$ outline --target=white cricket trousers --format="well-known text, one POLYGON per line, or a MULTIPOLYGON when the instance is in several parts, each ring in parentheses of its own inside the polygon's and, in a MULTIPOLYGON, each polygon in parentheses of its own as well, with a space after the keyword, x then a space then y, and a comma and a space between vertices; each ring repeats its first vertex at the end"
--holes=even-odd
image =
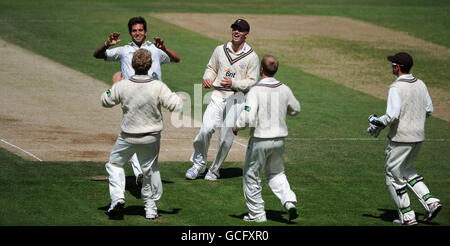
POLYGON ((413 164, 418 154, 422 144, 422 142, 412 143, 404 143, 388 141, 385 151, 386 159, 385 171, 386 183, 390 194, 398 210, 399 215, 402 222, 410 220, 415 218, 415 214, 410 205, 410 200, 406 189, 408 188, 417 198, 427 212, 429 211, 428 205, 439 200, 435 198, 433 198, 429 190, 423 181, 423 177, 417 174, 413 168, 413 164))
POLYGON ((284 172, 285 168, 284 149, 285 139, 283 138, 264 139, 260 138, 250 138, 246 155, 243 173, 243 187, 244 195, 249 212, 250 219, 264 215, 265 215, 264 205, 264 201, 262 198, 262 181, 261 177, 264 170, 267 182, 272 191, 280 200, 282 205, 284 206, 286 202, 291 202, 296 203, 297 201, 295 193, 291 189, 288 181, 284 172))
POLYGON ((222 165, 230 150, 234 139, 234 135, 232 129, 240 114, 243 109, 245 98, 243 94, 239 92, 225 99, 211 95, 211 99, 204 113, 202 125, 198 134, 194 140, 193 147, 194 145, 194 152, 191 157, 191 160, 195 165, 206 166, 207 162, 207 156, 212 134, 216 131, 217 127, 221 126, 220 133, 218 140, 217 151, 214 159, 209 169, 209 171, 220 177, 219 170, 220 166, 222 165))
POLYGON ((133 172, 137 178, 140 175, 138 174, 142 174, 142 172, 139 161, 138 160, 136 153, 134 154, 133 155, 130 160, 132 167, 133 172))
POLYGON ((126 142, 120 134, 116 142, 110 155, 110 160, 105 166, 109 176, 109 188, 111 200, 113 202, 120 199, 125 199, 125 172, 123 167, 135 152, 143 173, 143 183, 141 191, 141 197, 144 203, 145 211, 149 210, 156 211, 156 202, 162 197, 163 190, 158 163, 158 158, 160 146, 160 135, 156 135, 154 142, 143 144, 134 144, 126 142))

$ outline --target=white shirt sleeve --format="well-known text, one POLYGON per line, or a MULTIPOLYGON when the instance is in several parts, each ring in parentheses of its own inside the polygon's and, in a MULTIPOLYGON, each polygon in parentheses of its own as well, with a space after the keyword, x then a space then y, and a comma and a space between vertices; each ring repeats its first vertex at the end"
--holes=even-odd
POLYGON ((171 63, 171 59, 170 58, 167 54, 167 53, 162 50, 158 50, 161 52, 159 52, 160 56, 160 64, 166 64, 171 63))
POLYGON ((386 113, 386 114, 380 117, 380 119, 384 125, 387 125, 394 121, 394 120, 399 118, 400 114, 401 106, 402 104, 400 94, 399 94, 397 89, 393 87, 391 87, 388 92, 387 106, 386 113))
POLYGON ((161 83, 160 103, 163 107, 167 109, 171 112, 178 112, 182 111, 183 107, 183 101, 176 93, 171 91, 168 87, 167 85, 162 82, 161 83))
POLYGON ((299 102, 295 97, 290 89, 289 90, 289 95, 287 113, 288 115, 293 116, 297 115, 301 111, 301 107, 299 102))
POLYGON ((426 97, 427 101, 426 112, 426 116, 428 117, 432 115, 434 111, 434 110, 431 98, 427 90, 426 97))
POLYGON ((118 86, 120 82, 119 82, 115 84, 111 87, 111 88, 104 92, 101 97, 101 103, 103 107, 110 108, 120 103, 120 95, 119 91, 118 86))
POLYGON ((122 46, 106 50, 106 60, 109 61, 120 61, 122 54, 123 46, 122 46))
POLYGON ((208 63, 205 71, 203 76, 203 80, 207 79, 208 78, 212 80, 210 81, 214 81, 218 73, 219 62, 218 61, 218 56, 219 48, 216 48, 213 53, 208 63))
POLYGON ((258 114, 258 101, 257 96, 254 92, 254 90, 250 90, 248 94, 246 96, 246 100, 244 108, 241 112, 238 119, 236 123, 236 128, 239 130, 246 128, 247 126, 254 127, 256 126, 256 122, 258 114))

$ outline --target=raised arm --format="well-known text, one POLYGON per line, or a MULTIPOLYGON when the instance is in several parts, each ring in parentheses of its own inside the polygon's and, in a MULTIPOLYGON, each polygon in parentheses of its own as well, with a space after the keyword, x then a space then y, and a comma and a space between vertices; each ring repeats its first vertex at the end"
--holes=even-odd
POLYGON ((156 37, 152 38, 156 41, 153 42, 155 46, 165 52, 169 57, 171 62, 178 63, 179 63, 181 58, 180 57, 175 51, 167 47, 164 42, 160 37, 156 37))
POLYGON ((106 50, 110 47, 120 42, 122 40, 118 39, 121 33, 117 32, 113 32, 115 33, 111 33, 105 43, 98 47, 94 52, 93 56, 98 59, 105 59, 106 57, 106 50))

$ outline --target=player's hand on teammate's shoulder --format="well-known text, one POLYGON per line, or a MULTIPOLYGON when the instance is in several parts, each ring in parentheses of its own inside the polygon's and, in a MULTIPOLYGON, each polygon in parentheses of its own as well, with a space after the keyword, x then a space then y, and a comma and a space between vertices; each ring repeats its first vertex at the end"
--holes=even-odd
POLYGON ((105 44, 108 46, 112 46, 117 44, 117 43, 121 42, 120 38, 119 40, 120 32, 114 32, 110 34, 105 44))

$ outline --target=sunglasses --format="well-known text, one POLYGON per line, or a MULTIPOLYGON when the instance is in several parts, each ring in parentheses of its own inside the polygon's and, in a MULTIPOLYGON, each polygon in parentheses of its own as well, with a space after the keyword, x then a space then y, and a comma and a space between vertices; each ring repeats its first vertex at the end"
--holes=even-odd
MULTIPOLYGON (((395 68, 397 66, 397 63, 392 63, 392 67, 395 68)), ((398 65, 402 66, 404 65, 399 64, 398 65)))

